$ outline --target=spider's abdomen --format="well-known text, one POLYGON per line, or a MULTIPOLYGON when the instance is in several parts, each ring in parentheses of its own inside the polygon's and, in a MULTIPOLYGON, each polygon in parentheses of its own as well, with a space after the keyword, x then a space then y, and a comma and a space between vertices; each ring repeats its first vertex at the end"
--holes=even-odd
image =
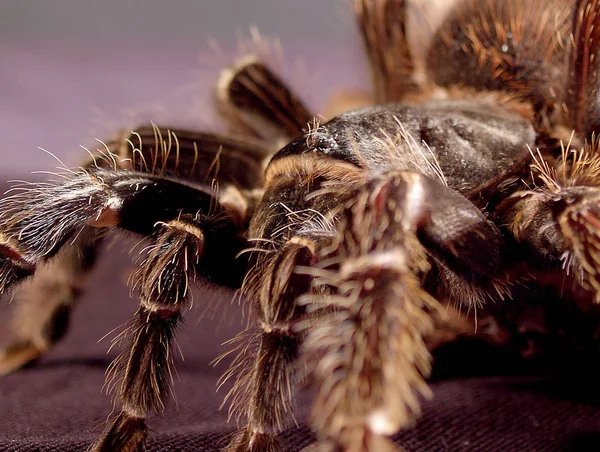
POLYGON ((482 101, 446 100, 437 100, 418 105, 393 104, 363 108, 342 114, 294 141, 280 151, 272 160, 278 160, 290 155, 321 154, 348 162, 367 170, 374 175, 391 170, 415 170, 437 179, 444 179, 448 186, 462 192, 475 188, 502 173, 508 164, 528 152, 527 146, 534 146, 536 135, 531 123, 519 115, 496 105, 482 101))

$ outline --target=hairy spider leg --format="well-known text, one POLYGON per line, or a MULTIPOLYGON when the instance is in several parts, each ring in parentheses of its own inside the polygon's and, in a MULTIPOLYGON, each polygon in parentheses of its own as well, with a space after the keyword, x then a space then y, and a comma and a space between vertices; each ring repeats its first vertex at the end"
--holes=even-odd
POLYGON ((600 150, 597 133, 600 122, 598 103, 598 81, 597 74, 600 45, 600 0, 581 0, 576 2, 572 20, 572 31, 573 45, 569 60, 569 72, 563 96, 564 120, 573 133, 570 140, 557 147, 560 153, 553 149, 540 149, 531 153, 529 165, 536 186, 534 190, 524 186, 513 193, 494 208, 494 214, 517 244, 523 245, 524 253, 546 264, 551 272, 560 269, 561 278, 550 278, 564 290, 565 280, 570 280, 590 291, 595 302, 600 302, 600 150))
POLYGON ((474 205, 458 193, 422 174, 405 171, 393 171, 369 180, 343 208, 333 244, 320 253, 317 265, 320 282, 334 288, 333 295, 311 297, 310 305, 327 309, 316 325, 307 324, 306 339, 302 347, 304 356, 319 357, 308 364, 318 390, 310 419, 319 443, 306 450, 313 451, 338 451, 353 452, 399 450, 387 437, 413 421, 420 409, 417 394, 430 395, 424 379, 430 371, 430 354, 422 337, 433 329, 432 315, 440 309, 432 293, 462 304, 480 303, 490 294, 495 294, 496 277, 500 264, 500 238, 497 230, 474 205), (426 275, 436 272, 439 285, 428 287, 426 275))
MULTIPOLYGON (((92 171, 100 169, 107 171, 118 169, 135 170, 158 176, 163 175, 196 182, 206 186, 222 184, 221 201, 240 213, 238 221, 244 223, 244 219, 251 207, 246 195, 239 190, 247 192, 262 186, 263 171, 261 162, 269 152, 256 140, 176 129, 162 130, 155 126, 145 126, 109 141, 90 153, 91 159, 84 167, 92 171)), ((105 230, 86 227, 55 256, 44 256, 43 260, 49 262, 37 266, 35 274, 21 285, 16 291, 16 308, 12 319, 13 339, 0 353, 0 373, 9 373, 36 359, 52 347, 67 331, 70 314, 86 282, 87 277, 93 267, 105 230)), ((32 187, 24 187, 23 191, 16 188, 16 198, 8 197, 1 205, 19 207, 10 199, 18 201, 32 187)), ((40 185, 36 192, 43 195, 44 187, 40 185)), ((63 193, 63 198, 71 195, 63 193)))
POLYGON ((171 393, 175 330, 181 319, 181 311, 186 307, 190 292, 189 283, 197 279, 196 273, 202 266, 203 259, 213 257, 217 249, 213 249, 213 253, 207 253, 210 240, 218 240, 212 244, 216 248, 232 237, 227 234, 221 234, 209 218, 187 213, 168 221, 157 223, 154 234, 156 238, 134 277, 134 287, 139 290, 140 306, 131 323, 129 330, 122 340, 122 352, 109 368, 109 384, 116 386, 122 410, 111 421, 105 432, 91 447, 91 451, 135 451, 143 449, 147 430, 145 419, 149 411, 162 412, 171 393))
MULTIPOLYGON (((117 160, 119 167, 155 175, 163 175, 201 184, 232 184, 241 189, 250 190, 262 187, 264 170, 261 164, 271 153, 268 143, 247 136, 220 134, 152 125, 143 125, 131 130, 123 130, 107 141, 105 150, 110 150, 117 160)), ((111 159, 100 158, 86 166, 94 166, 111 167, 111 159)))
POLYGON ((233 67, 222 72, 216 87, 217 106, 222 117, 229 126, 232 133, 243 133, 249 135, 254 135, 270 145, 273 153, 304 132, 312 121, 314 117, 303 103, 287 86, 284 82, 263 63, 255 57, 250 55, 241 59, 233 67))
POLYGON ((311 265, 316 247, 313 236, 308 235, 296 235, 282 245, 279 249, 256 259, 255 268, 262 270, 259 276, 256 271, 248 276, 257 280, 247 283, 252 286, 246 288, 246 295, 252 297, 255 318, 258 322, 258 327, 254 326, 239 337, 241 351, 224 377, 237 376, 234 389, 226 396, 226 401, 231 400, 232 406, 231 412, 247 419, 247 425, 234 434, 225 450, 229 452, 254 450, 258 451, 283 452, 287 450, 275 436, 284 429, 286 418, 291 415, 296 382, 295 370, 300 338, 292 328, 302 312, 296 303, 296 297, 310 291, 310 279, 305 275, 295 274, 296 267, 311 265))
MULTIPOLYGON (((48 262, 38 265, 33 276, 25 280, 16 290, 14 303, 15 307, 11 320, 11 334, 9 342, 0 350, 0 374, 7 374, 35 361, 64 336, 68 329, 71 312, 87 282, 87 278, 97 258, 99 241, 98 230, 91 228, 83 228, 78 236, 70 245, 62 249, 48 262)), ((9 251, 8 247, 3 251, 9 251)))
POLYGON ((371 90, 360 90, 354 89, 335 92, 324 107, 325 117, 332 118, 342 113, 370 105, 382 104, 402 101, 408 96, 417 94, 420 90, 415 68, 417 63, 414 59, 408 37, 408 8, 406 0, 351 0, 355 17, 362 39, 371 74, 371 90))
POLYGON ((400 101, 408 94, 416 90, 417 86, 413 78, 415 67, 407 35, 407 5, 405 0, 353 0, 355 14, 362 37, 368 59, 370 64, 375 104, 381 104, 400 101))
MULTIPOLYGON (((252 306, 254 325, 237 340, 251 342, 240 345, 241 351, 223 378, 236 377, 236 385, 227 397, 232 403, 230 412, 245 418, 248 424, 232 438, 226 450, 283 450, 274 436, 281 430, 285 415, 291 411, 291 402, 294 384, 293 375, 299 340, 289 327, 299 315, 295 302, 296 295, 307 290, 310 284, 307 278, 293 273, 296 265, 308 265, 313 257, 315 238, 309 233, 293 237, 293 229, 283 229, 277 238, 273 236, 276 231, 275 225, 283 226, 281 217, 289 213, 286 206, 277 204, 282 200, 274 194, 279 193, 272 184, 265 180, 265 194, 253 217, 248 234, 251 244, 253 257, 242 291, 252 306)), ((298 97, 267 67, 256 58, 251 56, 242 59, 232 69, 224 71, 217 85, 216 95, 220 112, 234 134, 244 130, 271 144, 273 153, 292 140, 308 132, 317 122, 298 97)), ((297 180, 293 179, 288 190, 281 190, 281 195, 297 190, 297 180)))
POLYGON ((541 184, 534 190, 522 190, 516 192, 499 204, 494 213, 500 223, 505 225, 506 231, 520 247, 527 258, 546 263, 547 271, 556 270, 563 274, 560 278, 554 278, 555 284, 562 287, 567 280, 573 279, 593 294, 592 298, 596 303, 600 302, 600 153, 596 142, 576 151, 571 149, 565 151, 560 161, 563 171, 552 171, 539 154, 532 164, 532 171, 540 176, 541 184))
POLYGON ((293 398, 298 377, 296 370, 299 348, 303 335, 295 330, 295 324, 315 316, 296 303, 299 297, 315 290, 312 276, 296 272, 299 267, 309 268, 314 264, 318 249, 330 242, 335 230, 331 219, 326 216, 331 209, 343 203, 353 193, 351 188, 365 175, 359 168, 332 158, 315 156, 307 159, 291 157, 270 166, 266 174, 266 192, 250 224, 249 241, 253 244, 250 270, 243 285, 242 292, 252 307, 253 324, 239 339, 239 353, 224 379, 235 378, 235 385, 226 398, 231 401, 230 413, 243 422, 243 428, 235 433, 224 451, 230 452, 239 451, 282 452, 288 449, 277 436, 285 426, 288 417, 292 414, 293 398), (320 194, 314 193, 324 185, 331 184, 331 188, 320 194))
POLYGON ((436 86, 445 88, 468 87, 481 92, 499 91, 517 100, 530 103, 534 107, 536 130, 549 130, 561 115, 563 107, 562 102, 568 70, 567 60, 572 20, 572 2, 564 0, 519 0, 485 1, 467 0, 458 3, 434 35, 427 53, 426 62, 427 78, 436 86))
POLYGON ((587 138, 597 139, 600 131, 600 106, 599 93, 600 81, 597 74, 600 69, 600 0, 578 0, 574 12, 572 36, 574 45, 570 60, 569 73, 569 78, 564 98, 564 105, 567 115, 567 123, 573 130, 587 138))
POLYGON ((148 411, 162 409, 170 393, 170 344, 183 307, 189 295, 189 285, 198 274, 223 285, 238 287, 245 270, 244 261, 234 258, 245 244, 237 219, 244 215, 219 203, 218 196, 176 181, 142 173, 96 169, 82 172, 63 184, 51 187, 43 186, 41 190, 30 189, 4 200, 2 218, 2 275, 3 289, 8 289, 24 266, 33 271, 38 264, 51 257, 86 227, 116 227, 150 238, 153 242, 135 278, 135 285, 140 295, 140 308, 133 323, 130 348, 125 347, 111 368, 115 369, 116 378, 122 378, 118 395, 123 405, 122 411, 100 442, 95 445, 96 450, 115 450, 115 441, 122 441, 122 450, 139 450, 145 437, 145 418, 148 411))

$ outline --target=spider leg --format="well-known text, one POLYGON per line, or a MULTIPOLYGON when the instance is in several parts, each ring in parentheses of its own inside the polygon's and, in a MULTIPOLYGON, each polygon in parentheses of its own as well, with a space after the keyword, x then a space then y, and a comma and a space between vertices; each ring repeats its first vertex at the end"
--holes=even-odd
POLYGON ((478 304, 493 286, 493 277, 500 262, 500 241, 498 231, 466 198, 420 173, 390 172, 371 180, 345 207, 340 219, 337 237, 320 257, 319 283, 335 288, 332 295, 310 297, 309 306, 329 308, 315 326, 307 324, 306 339, 301 350, 304 357, 319 357, 308 362, 318 392, 310 420, 320 442, 306 450, 355 452, 399 450, 385 437, 408 425, 419 412, 418 394, 431 395, 424 380, 430 369, 430 356, 423 338, 434 327, 431 314, 440 310, 437 302, 421 284, 433 264, 441 272, 454 276, 442 278, 444 287, 430 288, 431 293, 444 293, 456 302, 478 304), (452 286, 457 281, 464 286, 473 286, 464 298, 452 286))
POLYGON ((189 294, 189 283, 195 280, 195 274, 206 251, 206 226, 193 215, 186 214, 172 220, 158 223, 154 233, 155 241, 134 277, 134 287, 139 290, 140 306, 133 318, 126 340, 122 340, 122 352, 111 365, 109 383, 118 387, 118 398, 122 405, 120 413, 112 419, 104 434, 92 447, 91 451, 133 451, 142 450, 147 430, 145 419, 149 411, 161 412, 171 394, 175 330, 181 319, 181 311, 186 307, 189 294))
POLYGON ((536 121, 541 128, 549 128, 555 121, 555 114, 562 111, 563 92, 568 71, 565 49, 569 49, 573 7, 572 2, 563 0, 507 0, 503 1, 468 1, 458 2, 433 37, 427 56, 427 74, 431 81, 443 88, 469 88, 484 92, 499 90, 503 92, 504 97, 529 102, 535 107, 536 121))
POLYGON ((563 284, 565 276, 571 275, 578 284, 591 291, 595 302, 600 302, 600 155, 597 143, 590 143, 581 151, 565 150, 561 160, 557 161, 558 169, 551 169, 539 154, 532 164, 532 174, 539 173, 542 185, 535 190, 525 190, 517 192, 506 199, 496 208, 495 215, 517 244, 521 244, 522 259, 534 260, 547 264, 549 269, 559 270, 563 274, 563 278, 553 278, 557 284, 563 284))
MULTIPOLYGON (((295 304, 296 296, 309 290, 308 278, 292 273, 297 265, 309 265, 314 256, 316 238, 308 234, 293 234, 296 228, 281 221, 288 213, 310 207, 303 199, 311 190, 305 186, 298 188, 297 180, 285 180, 288 186, 282 187, 270 180, 260 208, 253 218, 249 236, 265 239, 277 248, 271 253, 266 248, 259 253, 245 282, 243 290, 253 307, 254 316, 259 326, 259 332, 253 332, 255 350, 249 355, 247 348, 243 348, 224 379, 237 375, 235 386, 226 399, 233 401, 231 411, 247 419, 247 425, 235 434, 225 450, 229 452, 251 450, 268 452, 285 450, 275 436, 282 430, 286 414, 291 412, 294 381, 294 367, 300 339, 292 330, 291 326, 301 313, 295 304), (283 236, 273 240, 271 234, 279 228, 284 231, 283 236), (281 193, 295 193, 292 200, 281 193)), ((307 131, 313 117, 294 94, 264 65, 254 58, 246 58, 235 67, 222 73, 217 92, 217 98, 233 130, 250 129, 257 136, 276 144, 278 148, 307 131)), ((267 172, 269 179, 279 179, 267 172)), ((269 246, 259 242, 257 248, 269 246)))
POLYGON ((304 132, 314 117, 295 94, 288 88, 286 84, 263 63, 253 56, 249 56, 240 60, 238 64, 233 67, 223 71, 217 84, 216 96, 219 110, 233 132, 258 137, 271 145, 273 153, 304 132))
POLYGON ((294 323, 306 319, 304 308, 297 305, 297 298, 313 289, 311 285, 312 277, 297 272, 296 268, 313 266, 317 249, 330 240, 335 229, 325 215, 331 208, 344 202, 352 193, 352 186, 362 179, 363 173, 359 168, 331 158, 297 159, 291 156, 286 161, 273 163, 267 171, 268 188, 252 220, 249 230, 249 240, 257 251, 253 252, 248 273, 241 290, 251 305, 254 327, 241 337, 240 352, 223 378, 235 378, 235 385, 227 397, 231 402, 230 413, 240 418, 246 425, 235 434, 224 451, 231 452, 251 451, 260 452, 285 451, 285 447, 276 436, 281 432, 292 409, 292 400, 297 377, 295 365, 302 336, 294 328, 294 323), (333 184, 320 195, 312 193, 327 182, 333 184), (250 346, 245 346, 249 334, 251 338, 250 346))
POLYGON ((61 250, 53 260, 38 267, 33 278, 28 279, 16 291, 15 310, 11 319, 12 337, 6 346, 0 350, 0 374, 6 374, 14 371, 35 360, 45 353, 64 336, 67 330, 71 312, 85 284, 87 277, 96 259, 98 239, 94 230, 85 229, 71 245, 61 250))
MULTIPOLYGON (((249 208, 244 195, 231 184, 244 190, 252 190, 262 185, 263 171, 261 162, 268 154, 268 150, 257 140, 177 129, 161 130, 154 126, 144 126, 133 132, 122 133, 113 140, 103 143, 85 167, 91 171, 97 169, 135 169, 145 173, 176 176, 206 184, 211 180, 227 186, 221 197, 221 203, 233 205, 231 210, 246 215, 249 208)), ((16 307, 11 320, 13 337, 0 353, 0 373, 9 373, 38 358, 63 336, 67 329, 69 316, 85 284, 86 277, 92 269, 101 241, 101 232, 86 228, 65 248, 47 263, 38 267, 37 272, 16 291, 16 307)))
MULTIPOLYGON (((293 331, 292 324, 298 320, 302 311, 296 304, 296 297, 310 290, 310 280, 307 276, 294 273, 296 266, 308 266, 313 262, 315 250, 315 242, 307 237, 295 236, 284 244, 279 250, 260 261, 261 277, 250 283, 251 287, 245 292, 258 302, 254 313, 260 330, 252 333, 255 346, 251 363, 247 358, 245 349, 234 363, 233 372, 239 364, 250 371, 246 373, 240 373, 233 391, 226 397, 232 399, 233 409, 238 409, 240 414, 249 420, 247 426, 235 434, 225 451, 230 452, 245 451, 282 452, 286 449, 275 437, 284 428, 286 417, 291 414, 295 382, 295 367, 300 341, 297 333, 293 331)), ((232 375, 232 370, 225 377, 232 375)))
POLYGON ((413 79, 414 65, 407 37, 407 2, 403 0, 354 0, 354 8, 358 23, 369 60, 372 74, 375 103, 380 104, 400 101, 409 93, 416 89, 416 85, 413 79))
POLYGON ((234 184, 241 189, 254 189, 262 186, 264 170, 262 164, 272 151, 265 142, 245 136, 235 136, 173 128, 160 128, 154 125, 144 125, 132 130, 123 130, 105 143, 105 147, 99 147, 93 161, 87 167, 99 166, 109 168, 115 164, 109 156, 101 154, 109 152, 116 156, 117 167, 157 175, 164 175, 205 184, 209 184, 214 180, 221 184, 234 184))
MULTIPOLYGON (((82 228, 69 246, 62 249, 49 261, 37 266, 34 274, 19 286, 15 293, 15 309, 11 319, 12 335, 8 343, 0 349, 0 374, 10 373, 36 360, 45 353, 64 336, 68 328, 71 312, 85 286, 86 280, 95 263, 102 235, 99 229, 91 228, 82 228)), ((9 245, 4 251, 11 250, 9 245)))
MULTIPOLYGON (((170 179, 134 172, 96 169, 87 171, 81 171, 69 180, 58 184, 45 183, 25 187, 1 201, 0 230, 0 291, 5 291, 16 282, 34 272, 37 265, 50 259, 71 239, 75 238, 87 225, 95 228, 116 227, 146 236, 153 234, 155 223, 172 220, 185 212, 218 218, 219 229, 214 229, 215 234, 224 231, 236 233, 244 227, 245 217, 234 203, 222 204, 217 200, 227 195, 229 187, 223 187, 217 197, 197 187, 188 185, 170 179)), ((230 258, 231 254, 223 252, 223 256, 230 258)), ((222 261, 217 254, 217 262, 222 261)))
POLYGON ((579 0, 576 4, 573 21, 573 35, 574 47, 571 57, 569 78, 565 101, 569 126, 576 131, 587 137, 600 131, 600 102, 598 98, 598 91, 600 84, 598 77, 600 50, 600 0, 579 0))
MULTIPOLYGON (((50 347, 64 333, 69 313, 82 284, 81 278, 87 273, 93 261, 97 243, 97 228, 116 226, 145 235, 151 234, 155 223, 175 218, 182 210, 187 209, 217 218, 215 233, 234 236, 244 225, 247 206, 240 194, 240 206, 231 200, 227 187, 222 190, 221 198, 226 202, 220 204, 209 194, 192 187, 140 173, 97 169, 81 172, 70 180, 57 185, 45 184, 26 187, 1 201, 0 232, 0 291, 7 291, 17 282, 36 273, 23 287, 24 291, 17 294, 21 302, 14 319, 17 338, 1 354, 0 369, 4 372, 9 372, 36 358, 50 347), (72 249, 62 246, 68 243, 73 244, 72 249)), ((216 264, 232 258, 238 250, 239 241, 225 241, 223 253, 216 252, 216 264)), ((220 276, 228 274, 224 263, 214 274, 224 284, 238 285, 242 269, 234 266, 230 269, 231 274, 239 272, 228 281, 220 276)))
POLYGON ((180 322, 180 312, 189 294, 188 285, 199 273, 220 284, 239 286, 245 266, 234 258, 242 247, 243 240, 237 235, 244 226, 236 221, 243 215, 220 204, 214 196, 191 186, 141 173, 98 170, 82 172, 71 180, 56 186, 27 190, 3 201, 2 230, 2 271, 0 275, 3 291, 16 283, 24 267, 31 271, 55 254, 84 227, 118 227, 155 240, 134 281, 140 295, 140 306, 131 330, 131 349, 126 348, 111 367, 122 380, 119 386, 119 396, 124 408, 99 442, 95 444, 95 450, 116 450, 118 441, 120 450, 142 450, 146 429, 144 419, 149 410, 160 410, 169 396, 171 345, 176 325, 180 322))

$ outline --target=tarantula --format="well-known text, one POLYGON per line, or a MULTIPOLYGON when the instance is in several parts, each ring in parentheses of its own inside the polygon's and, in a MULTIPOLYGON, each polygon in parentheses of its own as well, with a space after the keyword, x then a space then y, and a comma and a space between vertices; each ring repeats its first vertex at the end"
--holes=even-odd
POLYGON ((226 374, 237 382, 228 399, 245 424, 231 439, 226 451, 284 451, 277 437, 290 410, 296 379, 308 377, 317 390, 310 421, 318 441, 309 450, 379 451, 398 449, 387 437, 410 423, 419 412, 419 394, 426 394, 431 348, 444 329, 444 305, 477 308, 499 328, 511 329, 520 320, 513 314, 532 300, 527 287, 551 287, 561 302, 586 312, 600 299, 600 144, 593 136, 600 124, 597 70, 600 65, 600 0, 460 0, 434 33, 424 58, 418 59, 407 38, 407 4, 401 0, 353 0, 372 73, 372 95, 361 100, 366 104, 321 123, 264 63, 250 56, 224 71, 217 86, 218 108, 232 135, 143 127, 107 143, 105 152, 61 183, 46 183, 20 189, 2 201, 0 223, 0 292, 29 277, 23 288, 23 306, 44 300, 44 310, 0 356, 0 369, 8 373, 46 352, 65 332, 69 312, 105 230, 116 228, 139 234, 150 241, 132 281, 141 301, 119 357, 111 366, 121 407, 92 451, 143 450, 148 412, 162 410, 170 394, 171 346, 189 296, 189 283, 200 277, 240 289, 253 314, 252 334, 226 374), (53 260, 53 272, 41 264, 53 260))

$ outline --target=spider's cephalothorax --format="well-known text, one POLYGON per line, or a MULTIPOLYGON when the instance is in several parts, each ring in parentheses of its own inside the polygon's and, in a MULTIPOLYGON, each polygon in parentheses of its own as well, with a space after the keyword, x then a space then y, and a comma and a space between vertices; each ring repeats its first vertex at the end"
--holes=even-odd
POLYGON ((61 337, 82 279, 106 228, 119 228, 143 235, 151 242, 133 279, 141 304, 113 368, 121 409, 93 447, 94 451, 141 450, 146 437, 146 413, 162 409, 170 393, 170 345, 188 297, 188 282, 199 276, 241 289, 255 319, 227 376, 237 382, 228 399, 243 425, 226 447, 226 451, 289 451, 277 438, 290 411, 295 381, 306 376, 317 390, 310 422, 317 437, 314 451, 372 451, 397 450, 388 437, 410 423, 419 411, 418 394, 426 394, 431 347, 458 334, 474 334, 472 326, 444 323, 443 304, 479 307, 498 331, 521 331, 519 311, 526 312, 535 295, 521 295, 544 285, 555 294, 555 305, 568 304, 586 310, 600 299, 600 153, 594 135, 599 129, 600 0, 459 0, 432 37, 424 58, 416 58, 406 36, 407 5, 401 0, 353 0, 371 66, 374 88, 361 107, 320 123, 282 81, 257 59, 248 57, 223 73, 216 92, 220 110, 232 136, 145 127, 107 143, 107 152, 63 182, 22 188, 2 201, 0 223, 0 292, 22 280, 14 342, 0 354, 0 372, 10 372, 35 359, 61 337), (207 181, 219 190, 206 190, 207 181), (53 271, 43 264, 52 259, 53 271))

